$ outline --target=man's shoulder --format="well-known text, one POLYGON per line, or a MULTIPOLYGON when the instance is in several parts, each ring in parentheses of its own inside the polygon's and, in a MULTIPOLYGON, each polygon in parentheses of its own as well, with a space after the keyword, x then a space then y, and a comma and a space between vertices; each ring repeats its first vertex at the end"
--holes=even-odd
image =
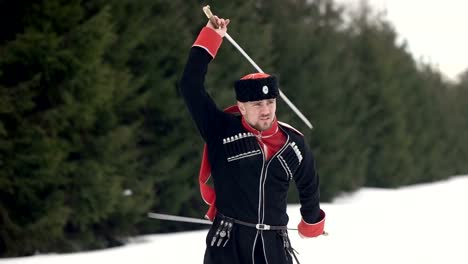
POLYGON ((284 122, 278 121, 278 124, 287 131, 289 132, 293 132, 293 133, 302 137, 304 137, 303 133, 302 133, 297 129, 290 125, 284 122))

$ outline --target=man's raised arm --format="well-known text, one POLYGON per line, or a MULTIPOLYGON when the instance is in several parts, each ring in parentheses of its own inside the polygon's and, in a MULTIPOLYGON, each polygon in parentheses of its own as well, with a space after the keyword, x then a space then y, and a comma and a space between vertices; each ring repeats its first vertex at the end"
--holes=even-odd
POLYGON ((180 82, 180 90, 186 104, 193 118, 202 137, 206 141, 210 138, 210 134, 215 133, 215 124, 219 124, 224 113, 218 109, 216 105, 206 91, 204 85, 205 79, 210 61, 216 56, 218 50, 221 45, 223 37, 227 30, 228 20, 221 19, 216 17, 215 19, 216 25, 209 21, 206 26, 202 29, 192 47, 180 82))

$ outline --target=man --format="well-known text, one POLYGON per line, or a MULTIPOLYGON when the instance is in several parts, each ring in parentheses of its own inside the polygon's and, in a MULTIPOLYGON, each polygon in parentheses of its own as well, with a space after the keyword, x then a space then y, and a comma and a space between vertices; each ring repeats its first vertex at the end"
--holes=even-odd
POLYGON ((271 264, 292 263, 292 256, 296 257, 288 239, 287 230, 288 217, 286 212, 288 187, 291 180, 295 180, 300 196, 302 219, 298 226, 299 234, 303 237, 314 237, 323 234, 325 214, 319 207, 319 180, 315 170, 314 158, 305 142, 302 134, 290 126, 276 120, 276 101, 279 91, 276 77, 261 73, 249 74, 235 82, 237 105, 229 108, 225 111, 220 111, 205 90, 204 81, 209 62, 215 57, 225 35, 229 21, 215 16, 213 22, 209 22, 201 31, 191 50, 180 84, 182 95, 201 135, 206 143, 200 173, 200 185, 202 196, 211 207, 206 216, 214 222, 207 236, 204 263, 228 264, 265 263, 271 264), (213 178, 214 190, 206 184, 210 174, 213 178))

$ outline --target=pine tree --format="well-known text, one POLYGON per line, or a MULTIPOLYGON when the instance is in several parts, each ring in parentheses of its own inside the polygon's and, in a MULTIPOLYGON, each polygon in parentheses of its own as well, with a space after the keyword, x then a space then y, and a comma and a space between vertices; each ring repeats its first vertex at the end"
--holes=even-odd
MULTIPOLYGON (((316 157, 318 172, 321 176, 321 196, 323 200, 329 200, 338 192, 345 190, 354 190, 363 184, 365 176, 363 172, 366 165, 366 153, 358 149, 360 142, 356 140, 360 128, 353 122, 360 119, 354 111, 350 111, 351 103, 350 98, 358 99, 360 95, 354 91, 353 80, 355 73, 355 64, 347 47, 350 37, 342 31, 344 24, 342 10, 329 1, 317 1, 309 2, 305 1, 273 2, 268 1, 265 15, 271 17, 274 39, 275 66, 279 71, 281 88, 288 96, 315 125, 312 131, 305 127, 299 119, 283 103, 279 103, 279 117, 302 130, 316 157)), ((356 104, 355 106, 362 108, 363 106, 356 104)))
POLYGON ((449 143, 445 147, 450 150, 450 163, 448 164, 450 171, 450 175, 462 175, 467 174, 468 168, 466 161, 468 154, 468 137, 465 132, 468 127, 467 111, 468 87, 468 71, 466 71, 460 74, 458 82, 449 86, 446 91, 448 99, 447 104, 448 113, 447 115, 449 126, 445 128, 449 139, 449 143))
POLYGON ((120 237, 130 232, 137 216, 141 217, 151 205, 152 195, 152 183, 143 175, 138 173, 141 169, 138 164, 137 133, 141 120, 130 118, 138 101, 134 81, 122 62, 110 64, 110 51, 116 42, 116 31, 110 8, 105 6, 87 6, 79 1, 56 1, 23 4, 18 7, 17 28, 24 28, 23 32, 8 35, 3 41, 0 63, 1 74, 1 100, 6 102, 2 108, 0 152, 2 160, 0 220, 2 218, 1 255, 20 255, 31 254, 37 251, 66 251, 120 244, 120 237))

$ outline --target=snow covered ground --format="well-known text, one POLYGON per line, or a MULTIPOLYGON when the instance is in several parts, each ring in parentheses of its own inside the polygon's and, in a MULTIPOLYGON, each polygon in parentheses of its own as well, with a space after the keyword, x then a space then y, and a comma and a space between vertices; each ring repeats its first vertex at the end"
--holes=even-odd
MULTIPOLYGON (((467 208, 468 196, 468 174, 437 183, 411 186, 393 190, 365 188, 353 194, 340 197, 332 203, 322 204, 322 208, 327 212, 326 229, 330 235, 311 239, 302 239, 292 231, 290 235, 293 247, 298 250, 301 263, 334 263, 357 263, 402 264, 406 263, 463 264, 468 263, 468 212, 467 208)), ((135 238, 132 243, 119 248, 72 254, 52 254, 21 258, 0 259, 0 263, 11 264, 82 264, 101 263, 122 264, 137 263, 141 264, 178 263, 202 263, 206 230, 159 235, 152 235, 135 238)), ((298 205, 289 206, 290 226, 295 226, 300 218, 298 205)))

